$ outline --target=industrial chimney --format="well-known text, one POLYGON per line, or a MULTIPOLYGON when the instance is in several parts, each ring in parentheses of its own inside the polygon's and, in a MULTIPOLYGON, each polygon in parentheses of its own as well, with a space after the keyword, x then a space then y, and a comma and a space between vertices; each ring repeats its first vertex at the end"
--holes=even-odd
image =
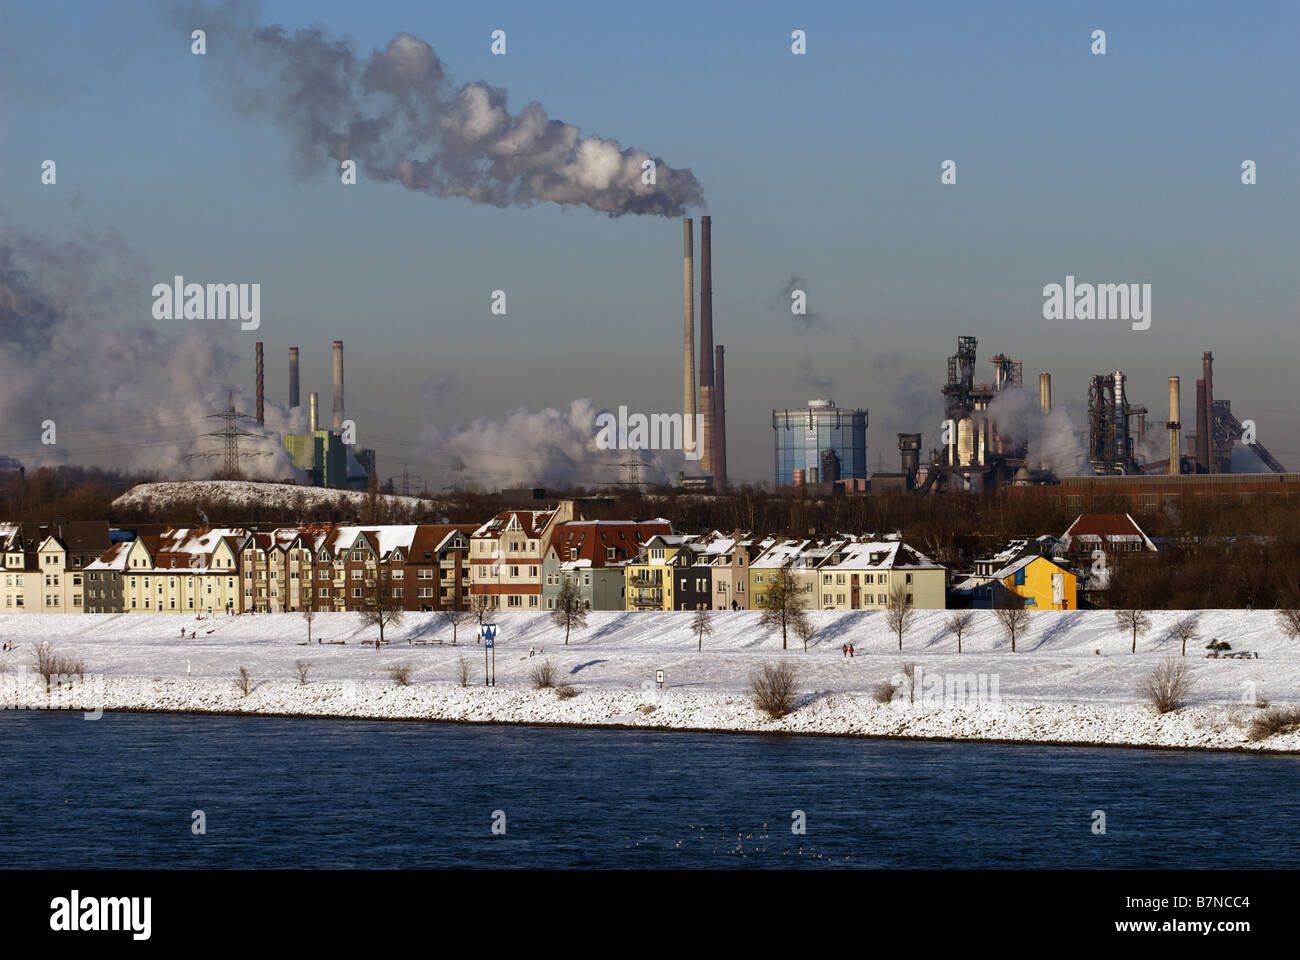
POLYGON ((344 384, 343 361, 343 342, 339 340, 333 340, 333 384, 334 388, 333 403, 333 429, 341 432, 344 416, 344 384))
POLYGON ((1040 411, 1045 416, 1051 413, 1051 375, 1048 373, 1040 373, 1039 380, 1040 402, 1040 411))
POLYGON ((1180 399, 1180 378, 1172 375, 1169 379, 1169 418, 1167 425, 1169 432, 1169 459, 1167 473, 1173 475, 1181 474, 1180 399))
POLYGON ((257 341, 255 349, 256 383, 256 419, 259 425, 264 425, 265 421, 264 414, 264 358, 263 353, 264 345, 263 341, 257 341))
POLYGON ((299 380, 299 347, 289 347, 289 406, 291 410, 300 406, 299 380))
POLYGON ((309 433, 314 434, 319 428, 318 409, 319 394, 312 391, 309 395, 309 433))
POLYGON ((1209 433, 1206 400, 1206 385, 1204 379, 1198 379, 1196 383, 1196 424, 1195 453, 1197 464, 1196 469, 1197 473, 1209 473, 1209 447, 1208 443, 1209 433))
POLYGON ((715 379, 711 292, 711 216, 702 216, 701 221, 701 250, 700 357, 699 404, 702 417, 702 434, 699 440, 701 447, 701 465, 706 474, 715 475, 714 450, 715 403, 714 399, 715 379))
MULTIPOLYGON (((1207 350, 1203 355, 1203 372, 1205 391, 1203 402, 1206 427, 1204 445, 1206 456, 1204 468, 1206 472, 1219 472, 1219 460, 1214 437, 1212 364, 1213 366, 1213 353, 1207 350)), ((1198 411, 1198 433, 1200 415, 1198 411)))
POLYGON ((693 220, 685 217, 683 226, 684 330, 684 390, 683 413, 683 454, 693 455, 701 438, 695 436, 695 415, 696 411, 695 388, 694 271, 693 246, 693 220))
POLYGON ((897 433, 901 469, 906 478, 906 485, 909 490, 913 488, 919 469, 919 464, 922 435, 915 433, 897 433))
POLYGON ((719 345, 715 348, 716 356, 715 425, 715 448, 714 463, 715 489, 724 490, 727 485, 726 428, 724 369, 724 346, 719 345))

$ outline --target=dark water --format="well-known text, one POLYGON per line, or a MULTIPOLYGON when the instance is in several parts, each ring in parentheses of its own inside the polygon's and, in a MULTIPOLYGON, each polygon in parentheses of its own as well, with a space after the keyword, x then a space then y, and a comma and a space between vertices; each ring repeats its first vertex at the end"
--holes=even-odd
POLYGON ((1300 859, 1293 799, 1300 793, 1300 758, 1164 751, 769 737, 378 722, 120 714, 86 722, 79 713, 0 712, 0 868, 150 867, 731 867, 735 866, 1216 868, 1293 867, 1300 859), (1092 833, 1094 809, 1106 811, 1106 835, 1092 833), (792 834, 793 810, 806 814, 806 835, 792 834), (206 835, 192 834, 192 812, 206 814, 206 835), (494 810, 505 812, 505 835, 492 835, 494 810))

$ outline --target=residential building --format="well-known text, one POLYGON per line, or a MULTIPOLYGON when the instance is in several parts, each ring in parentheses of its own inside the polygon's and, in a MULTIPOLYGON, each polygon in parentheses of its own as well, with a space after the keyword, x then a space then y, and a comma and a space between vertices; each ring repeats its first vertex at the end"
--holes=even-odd
POLYGON ((816 564, 818 606, 822 609, 886 609, 892 592, 900 585, 904 588, 907 602, 915 609, 946 609, 946 569, 903 542, 898 535, 887 535, 881 538, 869 536, 851 539, 834 545, 825 561, 816 564))
POLYGON ((544 609, 554 609, 564 581, 568 581, 577 588, 580 602, 586 610, 624 610, 627 587, 624 566, 638 556, 643 543, 656 536, 671 534, 671 524, 666 520, 659 519, 652 521, 598 521, 576 520, 554 525, 542 562, 542 601, 544 609))
POLYGON ((542 591, 541 567, 546 546, 556 525, 575 520, 573 501, 561 501, 555 510, 508 510, 500 513, 474 531, 471 537, 470 567, 471 571, 471 598, 479 598, 494 609, 522 611, 539 611, 542 591))

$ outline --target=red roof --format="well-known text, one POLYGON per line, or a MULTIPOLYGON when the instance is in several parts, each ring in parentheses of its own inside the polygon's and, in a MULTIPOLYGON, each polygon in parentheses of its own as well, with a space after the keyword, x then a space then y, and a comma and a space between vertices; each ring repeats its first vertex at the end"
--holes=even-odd
POLYGON ((554 549, 561 563, 586 560, 594 567, 602 567, 609 563, 619 563, 635 557, 641 544, 654 536, 672 534, 671 524, 666 521, 636 522, 631 521, 573 521, 556 525, 546 550, 554 549), (608 547, 615 551, 612 561, 608 555, 608 547))
POLYGON ((1092 535, 1102 537, 1131 536, 1140 536, 1145 539, 1143 532, 1129 514, 1083 514, 1078 517, 1066 532, 1065 536, 1092 535))

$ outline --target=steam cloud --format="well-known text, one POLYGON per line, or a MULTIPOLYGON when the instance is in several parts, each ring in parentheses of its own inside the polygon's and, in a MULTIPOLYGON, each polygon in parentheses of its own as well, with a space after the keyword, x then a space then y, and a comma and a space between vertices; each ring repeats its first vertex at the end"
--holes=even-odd
POLYGON ((295 164, 301 174, 330 166, 337 176, 339 162, 352 158, 369 179, 398 182, 409 189, 503 207, 549 202, 586 206, 613 216, 632 213, 674 217, 703 204, 702 187, 689 169, 673 169, 644 150, 621 147, 617 140, 582 135, 578 127, 552 119, 535 100, 516 115, 507 110, 505 90, 478 81, 456 86, 429 43, 401 32, 382 49, 359 55, 348 39, 336 39, 315 27, 290 32, 280 26, 258 26, 251 6, 235 2, 216 11, 202 7, 188 11, 176 21, 187 33, 197 25, 207 28, 208 50, 205 66, 223 71, 224 86, 237 108, 269 115, 292 138, 295 164), (643 184, 643 161, 654 160, 656 183, 643 184))
POLYGON ((1023 389, 1007 389, 999 393, 990 404, 986 416, 995 423, 999 434, 1013 443, 1024 442, 1028 444, 1027 464, 1036 469, 1041 462, 1057 476, 1080 476, 1094 473, 1074 423, 1063 408, 1056 407, 1044 418, 1036 396, 1023 389))
POLYGON ((594 444, 599 429, 595 420, 603 411, 586 398, 573 400, 567 411, 550 408, 534 411, 521 407, 496 420, 484 415, 463 426, 430 425, 423 430, 419 442, 429 448, 433 460, 453 465, 439 480, 439 486, 478 483, 490 488, 514 485, 526 486, 534 484, 599 486, 624 481, 623 463, 631 459, 641 460, 641 480, 652 483, 663 483, 681 469, 698 472, 698 464, 685 461, 679 451, 601 450, 594 444))
MULTIPOLYGON (((0 237, 0 384, 0 414, 7 426, 4 452, 28 468, 73 463, 136 471, 156 471, 168 477, 209 477, 222 467, 221 457, 185 460, 185 454, 223 450, 220 439, 199 437, 224 425, 206 417, 228 405, 227 387, 235 372, 236 356, 228 346, 228 325, 192 322, 174 337, 165 337, 146 324, 122 324, 121 317, 149 315, 139 292, 150 288, 139 258, 116 236, 83 235, 78 241, 54 242, 5 225, 0 237), (43 421, 54 420, 56 445, 42 444, 43 421)), ((243 439, 240 449, 271 454, 242 461, 242 468, 248 477, 277 479, 300 475, 274 434, 305 427, 302 417, 268 403, 266 429, 241 421, 240 428, 268 439, 243 439)), ((243 387, 233 393, 237 410, 253 410, 252 392, 243 387)))

